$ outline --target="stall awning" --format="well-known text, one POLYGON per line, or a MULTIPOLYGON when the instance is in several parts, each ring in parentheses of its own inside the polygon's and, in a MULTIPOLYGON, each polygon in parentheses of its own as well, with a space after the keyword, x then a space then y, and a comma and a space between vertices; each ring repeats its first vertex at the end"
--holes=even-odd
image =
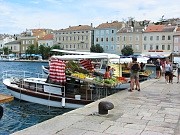
POLYGON ((141 56, 145 56, 151 58, 165 58, 170 56, 171 54, 171 52, 145 52, 141 54, 143 55, 141 56))

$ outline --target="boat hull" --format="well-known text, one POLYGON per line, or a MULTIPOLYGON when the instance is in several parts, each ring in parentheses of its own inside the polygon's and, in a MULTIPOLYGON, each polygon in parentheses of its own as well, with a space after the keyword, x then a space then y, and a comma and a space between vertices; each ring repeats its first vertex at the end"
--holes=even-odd
POLYGON ((87 100, 80 100, 73 98, 64 97, 60 95, 56 95, 49 93, 39 92, 26 89, 18 87, 18 85, 10 83, 10 79, 4 79, 3 82, 9 90, 14 97, 18 99, 26 101, 40 104, 54 107, 67 108, 73 108, 71 109, 79 108, 83 106, 92 102, 93 101, 87 100))

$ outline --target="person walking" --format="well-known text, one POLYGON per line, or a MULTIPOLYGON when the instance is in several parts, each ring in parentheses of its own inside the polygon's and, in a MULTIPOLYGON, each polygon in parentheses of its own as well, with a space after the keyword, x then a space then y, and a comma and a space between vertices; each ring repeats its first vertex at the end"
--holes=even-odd
POLYGON ((179 83, 180 73, 180 62, 178 62, 177 67, 177 83, 179 83))
POLYGON ((156 79, 159 79, 161 76, 161 66, 160 59, 157 59, 155 63, 156 67, 156 79))
POLYGON ((128 67, 130 70, 130 90, 129 90, 131 93, 133 89, 134 91, 134 85, 136 85, 137 90, 140 91, 139 75, 139 72, 141 68, 140 69, 140 65, 137 61, 137 58, 133 57, 135 58, 132 58, 132 62, 130 63, 129 63, 128 67))
POLYGON ((173 71, 172 63, 170 62, 169 58, 167 58, 164 65, 165 76, 165 80, 168 85, 169 81, 169 77, 171 76, 171 72, 173 71))

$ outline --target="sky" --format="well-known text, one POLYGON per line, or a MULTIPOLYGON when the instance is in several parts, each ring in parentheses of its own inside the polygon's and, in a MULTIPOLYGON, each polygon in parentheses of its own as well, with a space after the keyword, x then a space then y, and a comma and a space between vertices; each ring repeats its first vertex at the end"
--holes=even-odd
POLYGON ((67 28, 70 26, 85 25, 89 25, 93 24, 93 27, 97 27, 101 23, 111 22, 116 20, 119 21, 127 21, 129 16, 138 21, 149 20, 152 22, 156 22, 160 20, 164 15, 164 19, 175 18, 180 18, 180 10, 179 6, 180 4, 180 0, 0 0, 0 34, 19 34, 27 29, 33 29, 44 28, 56 30, 67 28))

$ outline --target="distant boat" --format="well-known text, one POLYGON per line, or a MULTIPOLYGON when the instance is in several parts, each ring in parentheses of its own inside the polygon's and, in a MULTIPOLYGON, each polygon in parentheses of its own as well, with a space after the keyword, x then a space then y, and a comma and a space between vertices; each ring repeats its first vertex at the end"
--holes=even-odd
POLYGON ((13 55, 14 54, 5 55, 1 54, 0 57, 0 61, 13 61, 17 59, 18 58, 13 55))

